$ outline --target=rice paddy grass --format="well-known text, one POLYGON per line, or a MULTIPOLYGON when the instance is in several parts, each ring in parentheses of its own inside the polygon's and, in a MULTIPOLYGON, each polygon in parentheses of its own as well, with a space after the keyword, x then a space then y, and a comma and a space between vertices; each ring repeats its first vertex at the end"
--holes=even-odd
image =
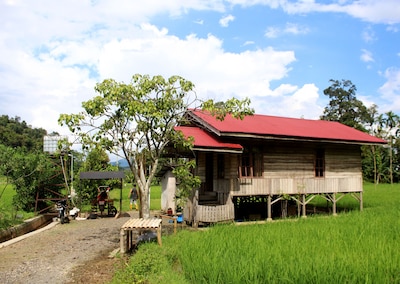
MULTIPOLYGON (((364 193, 364 211, 355 209, 340 213, 338 216, 326 215, 239 226, 235 224, 216 225, 203 230, 180 230, 177 235, 163 236, 163 246, 159 247, 156 243, 144 243, 131 258, 128 268, 117 273, 113 281, 119 283, 128 279, 134 283, 183 283, 400 283, 400 185, 380 185, 376 187, 366 183, 364 193)), ((344 203, 353 208, 358 208, 358 201, 342 199, 338 204, 344 203)))

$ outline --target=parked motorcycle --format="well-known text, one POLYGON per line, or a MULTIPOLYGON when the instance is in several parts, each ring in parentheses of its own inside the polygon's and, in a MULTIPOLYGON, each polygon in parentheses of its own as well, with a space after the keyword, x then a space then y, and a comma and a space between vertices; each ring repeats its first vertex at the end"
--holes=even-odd
POLYGON ((65 199, 63 200, 59 200, 56 204, 56 208, 58 212, 58 216, 57 216, 60 221, 61 224, 68 223, 69 221, 67 210, 68 205, 67 204, 67 200, 65 199))

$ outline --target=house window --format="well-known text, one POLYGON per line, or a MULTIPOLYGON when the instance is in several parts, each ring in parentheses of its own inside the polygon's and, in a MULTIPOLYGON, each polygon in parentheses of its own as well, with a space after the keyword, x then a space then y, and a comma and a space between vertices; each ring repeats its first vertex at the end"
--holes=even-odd
POLYGON ((318 150, 317 150, 315 158, 315 177, 324 177, 325 165, 325 154, 324 150, 320 149, 318 150))
POLYGON ((217 159, 217 178, 221 179, 225 178, 225 166, 224 155, 222 154, 218 154, 217 159))
POLYGON ((263 157, 261 153, 248 152, 244 152, 246 153, 243 153, 240 160, 239 175, 241 177, 262 177, 263 169, 263 157))

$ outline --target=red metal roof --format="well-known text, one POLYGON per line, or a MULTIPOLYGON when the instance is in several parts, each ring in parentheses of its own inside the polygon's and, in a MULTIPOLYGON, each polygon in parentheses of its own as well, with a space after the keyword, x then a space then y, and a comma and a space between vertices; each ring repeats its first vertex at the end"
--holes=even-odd
POLYGON ((218 140, 217 137, 212 136, 204 130, 197 127, 191 127, 179 126, 174 128, 176 129, 174 130, 181 131, 187 139, 189 137, 194 137, 194 146, 196 147, 200 147, 228 149, 242 150, 243 148, 240 144, 230 143, 225 143, 218 140))
POLYGON ((337 141, 350 142, 364 144, 386 144, 386 141, 337 122, 318 120, 301 119, 282 117, 263 115, 257 115, 247 116, 242 120, 236 119, 228 114, 222 122, 218 120, 207 112, 196 110, 190 110, 191 113, 205 123, 206 127, 213 128, 217 131, 219 136, 232 136, 236 134, 244 134, 265 136, 286 137, 302 139, 309 139, 337 141))

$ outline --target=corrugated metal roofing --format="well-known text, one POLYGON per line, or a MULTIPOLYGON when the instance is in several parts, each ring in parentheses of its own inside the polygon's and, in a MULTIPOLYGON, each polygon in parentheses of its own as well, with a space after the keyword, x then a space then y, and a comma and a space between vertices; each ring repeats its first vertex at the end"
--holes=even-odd
POLYGON ((212 136, 208 133, 202 129, 195 127, 177 126, 179 127, 175 127, 175 130, 179 131, 183 131, 182 132, 186 138, 189 137, 193 137, 194 139, 194 146, 196 147, 200 147, 228 149, 233 149, 242 150, 243 148, 240 144, 230 143, 226 143, 219 141, 216 137, 212 136))
POLYGON ((210 126, 216 130, 220 136, 234 136, 238 134, 245 134, 265 136, 285 137, 303 139, 312 139, 349 142, 364 144, 386 144, 386 141, 337 122, 318 120, 300 119, 256 114, 251 116, 247 116, 242 120, 236 119, 228 114, 222 122, 218 120, 207 112, 196 110, 190 110, 190 112, 204 122, 206 126, 210 126))
POLYGON ((89 172, 81 172, 80 175, 80 179, 122 179, 125 177, 125 173, 122 171, 109 171, 105 172, 97 171, 91 171, 89 172))

